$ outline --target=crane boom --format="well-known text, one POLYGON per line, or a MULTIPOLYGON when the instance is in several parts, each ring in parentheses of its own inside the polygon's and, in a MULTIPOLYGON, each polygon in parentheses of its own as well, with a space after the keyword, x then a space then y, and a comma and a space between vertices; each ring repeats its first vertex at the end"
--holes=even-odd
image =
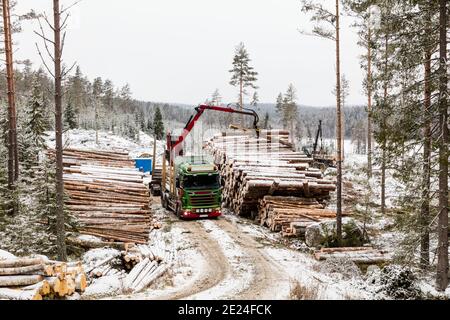
POLYGON ((205 105, 201 105, 195 108, 197 113, 190 118, 183 130, 182 134, 173 142, 170 134, 168 134, 167 141, 167 149, 171 154, 172 161, 174 155, 178 154, 182 143, 186 138, 192 130, 197 122, 206 110, 218 111, 219 112, 234 113, 252 116, 254 117, 253 126, 259 138, 259 129, 258 125, 259 121, 259 116, 254 110, 248 109, 243 108, 242 110, 234 109, 230 107, 225 107, 205 105))

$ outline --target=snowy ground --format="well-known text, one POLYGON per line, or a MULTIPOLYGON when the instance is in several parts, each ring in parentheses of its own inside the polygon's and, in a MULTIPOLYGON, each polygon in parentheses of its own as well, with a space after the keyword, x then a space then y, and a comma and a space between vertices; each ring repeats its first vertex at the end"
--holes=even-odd
MULTIPOLYGON (((175 263, 172 269, 143 293, 129 296, 118 296, 121 299, 289 299, 291 290, 296 282, 304 286, 317 289, 316 299, 367 299, 386 298, 383 294, 378 292, 378 288, 367 281, 369 276, 346 267, 324 264, 313 259, 309 251, 301 241, 288 241, 249 220, 242 219, 230 214, 226 214, 218 220, 180 221, 172 214, 162 209, 158 198, 154 198, 153 209, 156 217, 163 222, 163 228, 159 231, 167 245, 175 247, 175 263)), ((99 144, 95 143, 95 131, 71 130, 64 137, 65 145, 72 148, 99 150, 118 150, 127 152, 133 157, 146 153, 152 154, 153 139, 142 132, 138 143, 103 132, 99 132, 99 144)), ((351 211, 362 206, 362 200, 367 190, 363 168, 366 162, 366 155, 355 155, 350 152, 351 148, 347 141, 346 146, 347 151, 344 170, 345 189, 351 193, 344 208, 351 211)), ((372 245, 394 251, 402 236, 391 230, 394 218, 375 215, 369 226, 373 231, 372 245)), ((387 207, 392 207, 402 187, 388 173, 387 186, 387 207)), ((379 187, 376 167, 375 174, 370 183, 373 192, 368 199, 374 207, 379 206, 379 187)), ((431 277, 424 277, 419 284, 425 292, 434 293, 431 277)), ((157 142, 157 154, 163 154, 163 142, 157 142)), ((51 135, 47 140, 50 147, 54 147, 54 139, 51 135)))

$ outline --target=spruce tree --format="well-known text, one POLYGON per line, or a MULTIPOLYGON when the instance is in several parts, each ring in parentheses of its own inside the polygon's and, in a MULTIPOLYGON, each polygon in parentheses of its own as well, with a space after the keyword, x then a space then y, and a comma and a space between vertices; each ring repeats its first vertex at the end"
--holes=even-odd
POLYGON ((38 81, 34 80, 33 86, 32 93, 27 104, 27 110, 26 108, 27 118, 27 124, 26 129, 27 135, 32 142, 33 147, 40 149, 44 149, 46 145, 45 144, 45 138, 46 134, 45 131, 49 129, 48 117, 47 117, 45 101, 44 102, 43 93, 41 87, 38 81))
POLYGON ((153 123, 153 132, 157 139, 159 140, 163 139, 164 135, 164 124, 163 124, 161 111, 159 107, 160 106, 156 106, 153 123))
POLYGON ((77 128, 77 124, 75 112, 71 101, 69 101, 65 109, 64 116, 64 122, 66 129, 75 129, 77 128))

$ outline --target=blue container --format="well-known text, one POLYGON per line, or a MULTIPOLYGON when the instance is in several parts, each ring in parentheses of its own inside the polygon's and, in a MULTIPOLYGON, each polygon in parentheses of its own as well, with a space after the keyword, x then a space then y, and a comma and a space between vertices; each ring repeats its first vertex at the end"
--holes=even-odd
POLYGON ((137 168, 141 171, 147 173, 152 173, 152 158, 136 158, 138 159, 134 159, 136 168, 137 168))

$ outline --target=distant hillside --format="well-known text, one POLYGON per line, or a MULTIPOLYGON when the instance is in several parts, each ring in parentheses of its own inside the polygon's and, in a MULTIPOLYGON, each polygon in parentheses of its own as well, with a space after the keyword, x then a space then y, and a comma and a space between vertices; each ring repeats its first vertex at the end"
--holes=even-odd
MULTIPOLYGON (((334 106, 320 107, 300 105, 299 110, 299 115, 297 129, 297 134, 306 138, 315 136, 319 120, 322 120, 324 138, 335 138, 336 111, 334 106)), ((358 135, 364 141, 362 135, 366 131, 367 113, 364 106, 349 106, 344 108, 345 121, 344 125, 346 138, 354 138, 358 135)), ((171 104, 145 103, 152 108, 155 105, 160 105, 163 112, 164 118, 167 123, 169 128, 174 129, 184 125, 188 120, 190 115, 194 114, 194 106, 186 104, 171 104)), ((269 113, 270 125, 274 128, 280 128, 281 126, 274 104, 268 103, 262 103, 257 106, 256 110, 259 115, 262 122, 266 113, 269 113)), ((231 115, 206 112, 203 118, 206 124, 212 128, 226 128, 231 115)))

